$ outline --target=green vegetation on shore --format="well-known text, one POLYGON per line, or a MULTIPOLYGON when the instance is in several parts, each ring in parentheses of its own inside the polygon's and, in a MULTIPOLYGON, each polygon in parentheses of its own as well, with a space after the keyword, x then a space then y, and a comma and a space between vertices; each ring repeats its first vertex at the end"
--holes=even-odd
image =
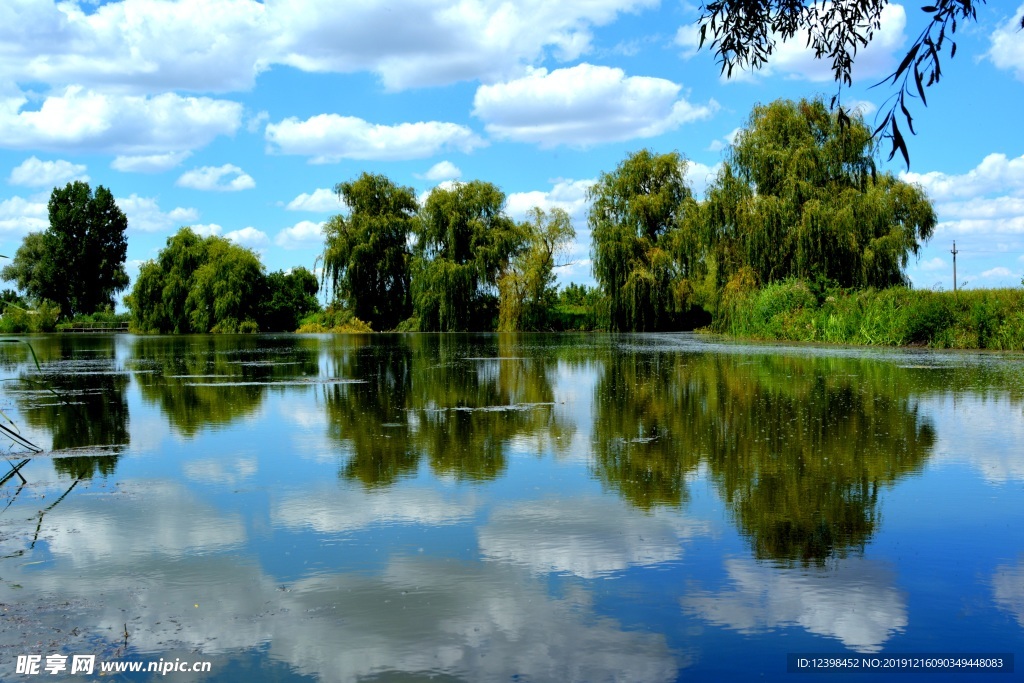
POLYGON ((1024 350, 1024 289, 1002 289, 947 291, 913 290, 904 287, 859 290, 827 289, 816 292, 802 280, 787 280, 739 295, 715 323, 715 329, 737 337, 844 344, 894 346, 912 345, 957 349, 1024 350))

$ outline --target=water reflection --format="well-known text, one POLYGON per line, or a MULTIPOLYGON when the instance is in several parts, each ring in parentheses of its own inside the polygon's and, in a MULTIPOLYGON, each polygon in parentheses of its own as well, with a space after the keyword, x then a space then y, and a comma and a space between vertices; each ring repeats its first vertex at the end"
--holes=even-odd
POLYGON ((826 558, 862 548, 878 527, 879 488, 921 468, 935 442, 934 426, 921 413, 907 386, 893 376, 899 369, 840 358, 808 359, 766 355, 752 356, 635 352, 628 351, 610 358, 596 388, 595 467, 596 474, 638 507, 685 504, 687 476, 703 461, 759 558, 785 562, 822 563, 826 558))
POLYGON ((256 412, 269 388, 273 386, 285 387, 317 381, 319 377, 316 340, 290 336, 271 337, 235 336, 189 336, 139 337, 133 339, 131 355, 133 375, 145 402, 159 407, 173 426, 186 437, 193 437, 201 430, 212 427, 221 428, 256 412))
POLYGON ((332 376, 358 378, 359 383, 324 386, 322 390, 329 423, 329 435, 347 454, 341 475, 370 487, 389 485, 416 472, 423 456, 437 475, 478 482, 496 479, 505 471, 510 445, 523 440, 539 445, 571 440, 571 429, 555 415, 551 378, 556 360, 539 355, 527 357, 511 355, 522 351, 512 336, 475 337, 463 335, 383 336, 372 344, 361 342, 333 344, 328 351, 329 372, 332 376))
POLYGON ((748 633, 768 631, 796 625, 814 634, 837 639, 852 650, 865 653, 879 652, 887 640, 905 629, 908 623, 906 596, 895 587, 895 574, 889 567, 860 557, 849 557, 828 568, 816 568, 796 573, 738 558, 726 559, 725 568, 730 587, 717 591, 694 590, 682 600, 682 609, 700 616, 713 624, 748 633))
POLYGON ((555 499, 524 502, 506 506, 492 512, 487 523, 478 528, 478 539, 481 552, 486 559, 507 562, 526 567, 535 573, 564 573, 590 579, 620 571, 632 566, 650 566, 677 560, 682 556, 684 543, 695 536, 710 533, 707 521, 688 519, 677 514, 658 511, 648 514, 611 499, 600 497, 588 497, 569 500, 555 499))
POLYGON ((1019 625, 1024 629, 1024 555, 1015 564, 1002 564, 996 570, 991 582, 996 603, 998 607, 1013 615, 1019 625))

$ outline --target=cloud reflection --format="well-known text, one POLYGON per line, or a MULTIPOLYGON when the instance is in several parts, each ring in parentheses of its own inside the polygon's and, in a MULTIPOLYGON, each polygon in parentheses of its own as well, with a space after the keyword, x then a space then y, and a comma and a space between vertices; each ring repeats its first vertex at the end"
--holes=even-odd
POLYGON ((872 653, 880 651, 886 641, 896 633, 904 630, 908 623, 905 595, 894 587, 895 576, 887 567, 862 558, 852 557, 841 560, 832 569, 779 569, 747 560, 731 559, 724 564, 732 587, 718 592, 695 591, 681 601, 684 609, 714 624, 746 633, 756 633, 794 626, 799 626, 814 634, 838 639, 848 648, 857 652, 872 653))

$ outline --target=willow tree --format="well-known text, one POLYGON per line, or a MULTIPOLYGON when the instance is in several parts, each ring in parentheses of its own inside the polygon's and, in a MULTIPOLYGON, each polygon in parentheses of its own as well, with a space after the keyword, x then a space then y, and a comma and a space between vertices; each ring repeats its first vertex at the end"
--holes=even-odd
POLYGON ((676 152, 658 155, 642 149, 626 158, 613 173, 604 173, 588 193, 592 203, 589 218, 592 237, 593 274, 609 299, 610 326, 615 330, 651 330, 663 328, 670 322, 678 304, 676 286, 678 271, 670 249, 671 234, 692 200, 692 193, 685 181, 686 161, 676 152))
POLYGON ((911 254, 917 255, 922 243, 932 235, 937 219, 924 191, 877 170, 875 141, 860 116, 842 122, 820 100, 795 102, 780 100, 755 108, 697 212, 691 213, 682 231, 690 238, 679 242, 679 258, 698 265, 717 291, 731 283, 762 284, 793 277, 851 288, 886 287, 908 283, 904 270, 911 254))
POLYGON ((493 184, 477 180, 467 183, 458 183, 449 188, 437 187, 429 195, 422 210, 414 284, 414 307, 422 330, 441 331, 461 331, 473 329, 492 329, 496 310, 497 280, 510 262, 524 247, 524 236, 521 228, 504 213, 505 195, 493 184))
POLYGON ((356 180, 336 185, 337 194, 351 210, 348 216, 336 215, 325 226, 324 276, 329 282, 335 295, 362 320, 378 331, 392 329, 408 316, 411 310, 411 300, 408 240, 414 228, 418 206, 413 188, 397 186, 385 176, 364 173, 356 180))
POLYGON ((563 208, 553 208, 549 214, 537 206, 528 212, 528 220, 521 225, 528 244, 527 249, 514 259, 499 279, 499 331, 534 330, 546 329, 549 313, 555 304, 556 297, 554 269, 562 264, 557 263, 560 254, 564 252, 575 235, 570 216, 563 208))

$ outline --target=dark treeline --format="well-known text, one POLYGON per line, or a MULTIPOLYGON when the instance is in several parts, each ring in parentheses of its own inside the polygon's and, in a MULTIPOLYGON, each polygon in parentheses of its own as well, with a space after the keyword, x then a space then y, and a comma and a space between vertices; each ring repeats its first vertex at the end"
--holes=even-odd
MULTIPOLYGON (((686 182, 687 160, 678 153, 635 152, 597 179, 589 192, 594 288, 574 285, 558 290, 554 277, 576 235, 570 217, 564 210, 533 208, 522 222, 507 216, 503 191, 482 179, 435 188, 420 206, 413 189, 368 172, 335 187, 348 212, 332 217, 326 224, 321 278, 303 268, 267 275, 256 253, 218 237, 202 238, 186 227, 169 239, 157 258, 144 264, 126 303, 134 329, 150 332, 355 331, 672 330, 712 324, 720 330, 740 329, 755 294, 772 284, 799 281, 821 302, 838 292, 908 286, 904 268, 937 224, 932 205, 921 189, 877 169, 875 140, 861 118, 831 113, 822 101, 779 101, 755 107, 701 201, 686 182), (331 303, 321 311, 316 294, 323 291, 331 303)), ((92 312, 126 285, 123 270, 94 275, 100 291, 55 292, 54 263, 70 254, 85 264, 102 252, 113 265, 123 243, 71 245, 66 226, 76 215, 123 229, 124 222, 103 187, 93 197, 83 183, 53 192, 50 230, 27 237, 12 264, 3 270, 36 304, 65 316, 92 312)))

